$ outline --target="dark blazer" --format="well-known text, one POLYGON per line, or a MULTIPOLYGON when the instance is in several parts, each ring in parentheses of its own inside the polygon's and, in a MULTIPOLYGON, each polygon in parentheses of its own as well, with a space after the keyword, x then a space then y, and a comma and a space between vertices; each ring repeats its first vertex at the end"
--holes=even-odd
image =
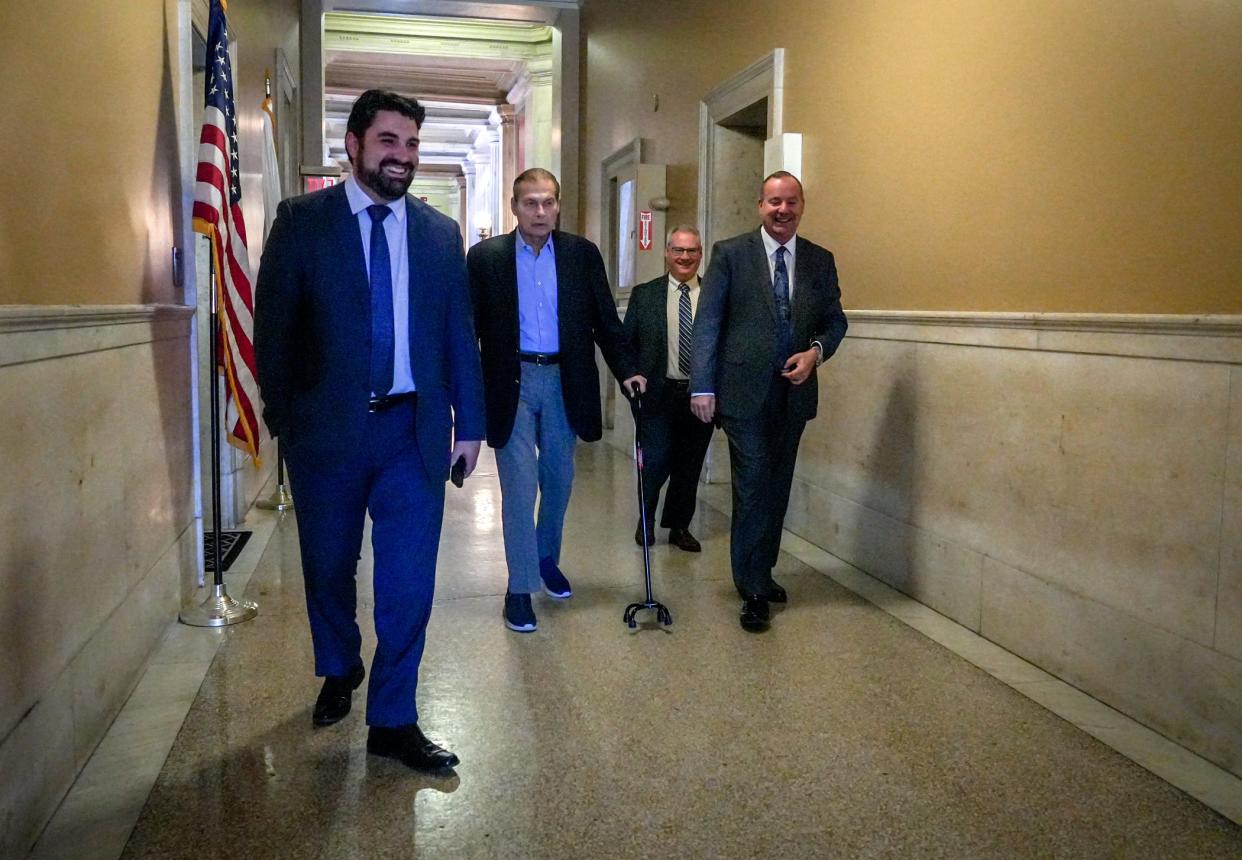
MULTIPOLYGON (((603 435, 598 370, 594 345, 598 344, 611 371, 619 380, 635 375, 634 363, 616 308, 599 251, 588 239, 555 230, 552 235, 556 265, 561 383, 568 420, 576 435, 585 441, 596 441, 603 435)), ((482 241, 471 248, 467 257, 471 295, 482 358, 487 420, 487 443, 494 448, 505 446, 512 431, 520 391, 519 330, 515 231, 482 241)))
MULTIPOLYGON (((717 414, 733 418, 751 418, 759 412, 778 361, 777 314, 765 248, 758 229, 715 244, 699 298, 692 351, 691 392, 713 392, 717 398, 717 414)), ((824 360, 834 354, 848 326, 841 304, 835 262, 831 252, 800 237, 796 237, 792 313, 794 351, 804 351, 814 340, 822 344, 824 360)), ((790 387, 788 407, 790 418, 808 420, 816 415, 818 399, 817 374, 812 374, 803 384, 790 387)))
MULTIPOLYGON (((282 202, 265 246, 257 282, 254 339, 265 423, 291 452, 328 462, 356 451, 363 442, 368 411, 371 322, 369 281, 357 218, 351 213, 343 184, 282 202)), ((446 480, 453 429, 460 440, 481 440, 484 430, 481 372, 471 317, 461 239, 456 223, 415 198, 406 196, 410 294, 409 347, 412 371, 417 392, 416 433, 425 471, 432 480, 446 480)))
POLYGON ((649 408, 654 411, 662 402, 662 395, 668 368, 668 332, 667 309, 669 276, 667 272, 659 277, 634 287, 632 291, 624 320, 624 327, 637 364, 638 372, 646 377, 647 387, 643 401, 645 412, 649 408))

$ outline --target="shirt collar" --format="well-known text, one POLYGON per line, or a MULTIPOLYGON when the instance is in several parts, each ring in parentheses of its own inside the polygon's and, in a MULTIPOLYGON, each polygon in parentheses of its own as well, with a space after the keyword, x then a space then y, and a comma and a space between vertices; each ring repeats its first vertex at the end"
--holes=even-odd
MULTIPOLYGON (((768 257, 772 257, 780 245, 767 231, 765 227, 761 227, 760 232, 765 248, 768 257)), ((791 257, 793 256, 797 238, 796 233, 784 246, 791 257)))
MULTIPOLYGON (((355 177, 351 174, 344 181, 345 190, 352 214, 357 215, 375 203, 360 186, 355 177)), ((403 196, 386 204, 395 214, 397 224, 404 224, 406 211, 405 200, 405 194, 403 196)))
MULTIPOLYGON (((667 274, 668 285, 670 289, 675 290, 679 288, 680 282, 670 273, 667 274)), ((699 286, 699 277, 696 275, 686 282, 692 291, 699 286)))
MULTIPOLYGON (((534 248, 525 239, 520 229, 515 228, 514 231, 516 246, 518 250, 524 250, 533 255, 537 256, 534 248)), ((549 233, 546 242, 540 252, 547 251, 555 257, 553 238, 552 233, 549 233)))

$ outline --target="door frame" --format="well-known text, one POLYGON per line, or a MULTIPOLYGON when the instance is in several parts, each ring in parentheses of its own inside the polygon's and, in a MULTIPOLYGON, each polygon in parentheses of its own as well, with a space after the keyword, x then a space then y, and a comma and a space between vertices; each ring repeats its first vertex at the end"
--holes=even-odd
POLYGON ((784 131, 783 103, 785 60, 785 48, 776 48, 715 87, 701 100, 699 107, 699 146, 697 222, 702 233, 703 247, 708 250, 719 237, 711 236, 713 187, 714 179, 712 168, 719 123, 748 107, 763 100, 767 99, 767 135, 769 139, 779 137, 784 131))

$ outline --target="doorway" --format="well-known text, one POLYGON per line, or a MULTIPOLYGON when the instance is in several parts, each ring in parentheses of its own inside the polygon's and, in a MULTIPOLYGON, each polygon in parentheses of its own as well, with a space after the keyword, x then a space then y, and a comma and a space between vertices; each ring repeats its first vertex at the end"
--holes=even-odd
POLYGON ((784 49, 778 48, 712 89, 700 104, 698 222, 703 232, 704 247, 709 250, 713 243, 756 226, 755 208, 759 184, 765 174, 779 168, 791 169, 780 157, 780 148, 770 146, 783 136, 783 97, 784 49))

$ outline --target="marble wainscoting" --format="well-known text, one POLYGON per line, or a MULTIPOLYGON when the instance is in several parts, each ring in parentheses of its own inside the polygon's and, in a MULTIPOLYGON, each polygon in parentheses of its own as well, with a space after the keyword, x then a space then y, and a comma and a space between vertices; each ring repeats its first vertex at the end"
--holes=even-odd
POLYGON ((129 695, 154 648, 196 579, 199 545, 193 500, 189 353, 190 309, 175 307, 24 307, 0 307, 0 487, 0 727, 0 856, 24 856, 129 695))
POLYGON ((1242 318, 855 312, 847 341, 823 371, 820 417, 807 426, 786 526, 792 531, 1236 774, 1242 775, 1242 368, 1242 318))
MULTIPOLYGON (((806 427, 785 528, 1226 769, 1242 776, 1242 317, 1200 317, 850 311, 850 331, 838 354, 821 371, 820 416, 806 427)), ((705 478, 713 484, 728 481, 727 444, 718 432, 705 478)), ((618 409, 608 440, 621 448, 632 446, 633 423, 618 409)), ((704 498, 727 507, 727 493, 709 492, 704 498)))

